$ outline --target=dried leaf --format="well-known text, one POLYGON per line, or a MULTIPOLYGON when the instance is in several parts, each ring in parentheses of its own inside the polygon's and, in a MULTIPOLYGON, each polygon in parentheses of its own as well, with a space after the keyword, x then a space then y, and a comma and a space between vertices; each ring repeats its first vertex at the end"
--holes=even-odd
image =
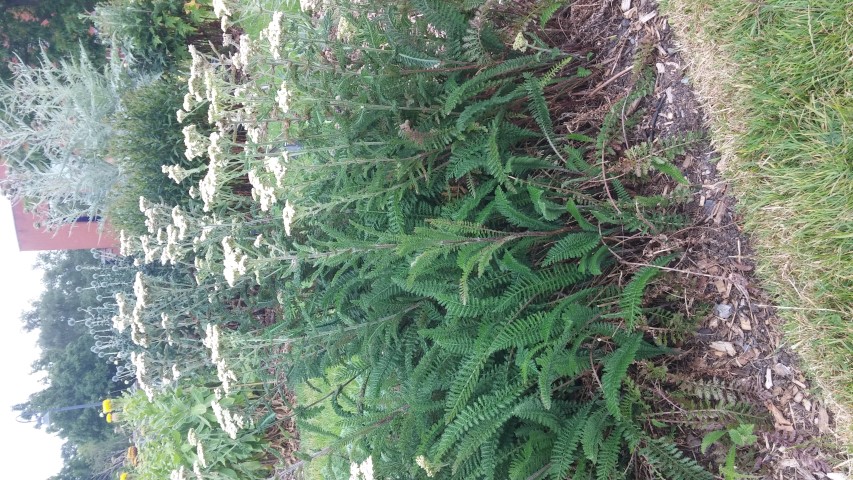
POLYGON ((639 19, 640 23, 646 23, 657 16, 657 11, 655 10, 644 15, 639 19))
POLYGON ((794 431, 793 427, 791 422, 786 419, 784 415, 770 400, 765 402, 765 405, 774 417, 774 425, 777 430, 781 430, 794 431))
POLYGON ((829 418, 828 413, 825 407, 822 405, 818 411, 818 419, 817 426, 820 433, 826 433, 829 429, 829 418))
POLYGON ((740 313, 739 317, 741 330, 746 331, 751 331, 752 329, 750 320, 748 316, 740 313))
POLYGON ((773 372, 778 375, 782 377, 789 377, 793 374, 791 368, 784 364, 780 363, 776 363, 773 367, 773 372))
POLYGON ((737 355, 735 348, 731 342, 720 341, 710 342, 709 346, 713 349, 717 351, 722 352, 726 354, 731 357, 733 357, 737 355))

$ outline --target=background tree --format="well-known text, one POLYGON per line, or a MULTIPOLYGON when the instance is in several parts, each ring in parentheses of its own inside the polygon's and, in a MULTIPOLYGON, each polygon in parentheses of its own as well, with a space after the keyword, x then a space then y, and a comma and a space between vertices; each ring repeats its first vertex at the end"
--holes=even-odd
POLYGON ((88 315, 85 310, 98 307, 103 303, 104 291, 95 286, 108 286, 112 266, 103 264, 88 251, 46 252, 39 256, 38 265, 45 272, 43 277, 44 289, 42 294, 22 316, 24 327, 27 331, 38 330, 40 355, 33 365, 33 373, 45 373, 45 388, 31 395, 26 402, 15 407, 23 418, 33 420, 38 415, 50 412, 46 422, 47 432, 54 432, 67 441, 63 451, 65 465, 59 477, 64 480, 92 478, 90 466, 95 463, 92 455, 80 455, 78 451, 92 451, 91 445, 109 443, 114 436, 113 429, 100 415, 100 408, 96 407, 62 411, 51 411, 69 406, 100 402, 104 397, 117 395, 126 385, 113 381, 117 368, 91 351, 95 341, 84 321, 88 315))
POLYGON ((40 44, 44 46, 52 57, 75 55, 81 44, 95 58, 97 63, 102 64, 104 49, 97 41, 96 32, 89 18, 81 18, 81 14, 92 11, 96 2, 92 0, 1 0, 0 5, 0 78, 7 79, 12 75, 7 63, 19 61, 31 65, 39 62, 40 44))

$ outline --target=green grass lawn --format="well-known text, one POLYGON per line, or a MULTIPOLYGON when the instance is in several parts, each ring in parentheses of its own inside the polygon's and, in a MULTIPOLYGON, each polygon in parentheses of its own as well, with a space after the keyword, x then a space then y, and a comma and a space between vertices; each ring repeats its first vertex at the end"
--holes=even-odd
POLYGON ((853 277, 853 2, 846 0, 669 0, 664 8, 686 48, 697 90, 709 109, 716 142, 725 162, 725 175, 732 181, 758 254, 759 270, 767 288, 774 294, 787 321, 787 341, 803 356, 805 364, 841 415, 839 432, 851 446, 850 414, 853 410, 853 277))

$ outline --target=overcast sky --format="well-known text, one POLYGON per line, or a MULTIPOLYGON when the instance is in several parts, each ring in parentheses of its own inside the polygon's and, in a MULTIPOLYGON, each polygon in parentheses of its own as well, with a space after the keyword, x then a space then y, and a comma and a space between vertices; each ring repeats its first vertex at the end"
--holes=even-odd
POLYGON ((30 394, 44 388, 36 376, 30 375, 31 364, 38 358, 37 335, 24 333, 19 318, 22 311, 28 308, 31 301, 38 297, 41 290, 41 273, 32 269, 36 256, 36 252, 19 252, 11 218, 11 208, 8 201, 0 195, 0 270, 0 378, 2 382, 0 389, 0 460, 4 478, 14 479, 41 480, 59 473, 62 465, 60 454, 61 440, 57 437, 35 429, 32 424, 16 422, 16 413, 12 409, 13 405, 24 402, 30 394))

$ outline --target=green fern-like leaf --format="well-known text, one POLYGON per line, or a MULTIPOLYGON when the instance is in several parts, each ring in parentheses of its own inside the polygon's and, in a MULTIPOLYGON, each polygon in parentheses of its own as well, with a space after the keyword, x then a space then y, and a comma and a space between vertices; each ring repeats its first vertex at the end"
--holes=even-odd
POLYGON ((540 14, 539 20, 539 24, 543 27, 550 21, 554 14, 562 8, 566 2, 565 0, 552 0, 546 3, 540 14))
POLYGON ((584 230, 594 232, 598 229, 588 221, 582 216, 578 207, 572 199, 567 199, 566 209, 576 221, 580 227, 584 230))
POLYGON ((585 275, 581 274, 575 265, 567 264, 558 264, 538 272, 532 279, 521 279, 505 292, 501 299, 501 311, 508 311, 537 296, 549 294, 577 283, 584 279, 585 275))
POLYGON ((601 444, 599 450, 595 468, 596 476, 596 480, 610 480, 615 472, 618 464, 623 445, 622 428, 617 426, 601 444))
POLYGON ((489 68, 479 73, 469 80, 454 88, 449 92, 442 111, 443 115, 448 115, 459 105, 480 93, 486 86, 487 82, 498 77, 514 71, 529 68, 541 61, 536 55, 529 55, 508 60, 494 67, 489 68))
POLYGON ((640 447, 640 454, 656 472, 658 477, 674 480, 711 480, 716 477, 706 470, 694 460, 685 456, 674 444, 662 439, 647 439, 644 446, 640 447))
POLYGON ((469 105, 459 114, 456 123, 456 128, 460 134, 465 132, 472 123, 478 120, 481 115, 488 117, 487 112, 492 113, 493 109, 504 106, 526 95, 524 90, 513 85, 507 85, 513 89, 505 94, 497 95, 493 96, 486 100, 476 102, 469 105))
POLYGON ((546 331, 550 332, 551 325, 553 325, 554 315, 549 313, 535 313, 525 317, 519 318, 512 321, 505 325, 495 336, 488 350, 492 353, 511 348, 523 348, 528 347, 545 340, 548 335, 546 331))
POLYGON ((513 408, 523 388, 519 383, 506 385, 501 389, 490 394, 481 396, 459 413, 452 423, 445 429, 438 442, 431 450, 431 458, 440 459, 458 442, 464 439, 466 435, 477 441, 477 447, 500 427, 512 414, 513 408), (482 435, 477 438, 471 433, 476 433, 482 435))
POLYGON ((595 463, 598 456, 601 441, 604 435, 605 430, 612 424, 612 419, 608 414, 607 409, 599 409, 592 414, 584 426, 581 442, 582 449, 585 457, 592 462, 595 463))
POLYGON ((588 420, 590 411, 594 404, 590 402, 584 405, 581 409, 565 422, 564 426, 558 431, 556 440, 552 451, 551 464, 549 472, 550 477, 555 480, 561 480, 565 478, 571 466, 576 460, 575 454, 580 443, 582 434, 585 430, 585 425, 588 420))
POLYGON ((530 102, 529 107, 532 115, 542 131, 548 143, 559 158, 565 163, 567 162, 556 146, 555 135, 547 103, 545 99, 541 82, 528 73, 524 73, 525 80, 524 85, 526 91, 530 102))
POLYGON ((662 266, 671 261, 674 256, 666 256, 655 260, 653 263, 654 266, 644 267, 637 271, 623 291, 620 301, 620 307, 628 329, 633 329, 641 314, 642 310, 641 306, 645 289, 649 282, 662 272, 657 266, 662 266))
POLYGON ((549 250, 543 262, 544 267, 572 258, 578 258, 583 256, 596 247, 600 241, 598 233, 586 232, 568 234, 555 243, 549 250))
POLYGON ((515 202, 509 200, 503 189, 499 187, 495 191, 495 198, 493 202, 496 209, 511 223, 516 226, 533 230, 555 230, 556 226, 552 224, 544 222, 536 218, 521 211, 515 202))
POLYGON ((604 360, 604 373, 601 379, 603 390, 603 394, 608 411, 617 419, 621 418, 621 413, 619 407, 620 391, 623 379, 627 373, 628 368, 635 358, 637 352, 641 344, 642 340, 641 335, 632 335, 604 360))

